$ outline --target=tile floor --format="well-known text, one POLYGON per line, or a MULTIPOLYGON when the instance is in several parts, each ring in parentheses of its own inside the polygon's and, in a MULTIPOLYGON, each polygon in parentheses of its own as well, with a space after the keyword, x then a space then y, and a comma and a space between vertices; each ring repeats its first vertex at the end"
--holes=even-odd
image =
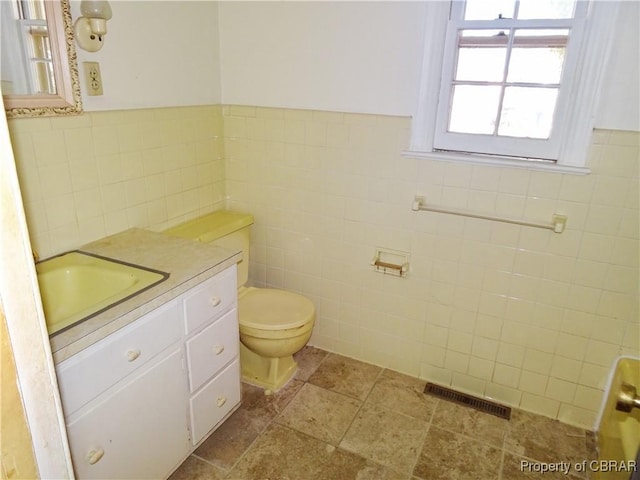
POLYGON ((242 406, 204 442, 171 476, 170 480, 230 479, 239 480, 348 480, 464 480, 577 479, 588 478, 572 469, 567 476, 561 472, 542 473, 521 471, 521 461, 536 464, 562 462, 573 464, 594 458, 591 433, 546 418, 514 409, 510 421, 423 394, 424 381, 372 365, 307 346, 295 356, 300 366, 296 377, 277 393, 266 397, 261 389, 244 384, 242 406))

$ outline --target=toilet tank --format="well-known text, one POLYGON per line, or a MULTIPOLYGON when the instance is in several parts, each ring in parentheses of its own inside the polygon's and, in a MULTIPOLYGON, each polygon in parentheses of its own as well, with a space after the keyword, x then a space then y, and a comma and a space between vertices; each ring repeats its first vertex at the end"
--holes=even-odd
POLYGON ((168 235, 196 240, 236 251, 242 250, 242 257, 238 265, 238 286, 244 285, 248 280, 250 237, 250 227, 253 223, 253 215, 228 211, 217 211, 168 229, 164 233, 168 235))

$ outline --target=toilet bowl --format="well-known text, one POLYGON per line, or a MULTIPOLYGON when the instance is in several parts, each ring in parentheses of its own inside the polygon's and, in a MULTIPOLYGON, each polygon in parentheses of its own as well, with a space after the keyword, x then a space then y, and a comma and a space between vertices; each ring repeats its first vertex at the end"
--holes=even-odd
POLYGON ((293 355, 305 346, 311 336, 315 320, 315 308, 313 303, 302 295, 278 289, 247 287, 249 258, 249 227, 254 222, 251 215, 225 211, 219 211, 182 224, 165 231, 166 234, 213 244, 236 251, 242 250, 242 259, 238 264, 238 312, 240 339, 240 361, 243 381, 271 391, 277 391, 294 376, 297 368, 293 355))
POLYGON ((243 379, 247 382, 272 391, 279 389, 291 379, 298 367, 292 355, 305 346, 311 335, 315 320, 315 309, 313 303, 305 297, 284 290, 261 288, 249 288, 239 292, 238 307, 239 324, 241 347, 241 367, 243 379))

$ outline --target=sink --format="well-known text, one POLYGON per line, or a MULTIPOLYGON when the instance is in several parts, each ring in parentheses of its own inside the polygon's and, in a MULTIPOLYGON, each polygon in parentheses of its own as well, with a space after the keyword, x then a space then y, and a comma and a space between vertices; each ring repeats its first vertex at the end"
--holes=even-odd
POLYGON ((136 295, 156 285, 170 277, 167 273, 80 251, 73 251, 36 263, 36 269, 48 332, 51 335, 62 332, 68 328, 136 295))

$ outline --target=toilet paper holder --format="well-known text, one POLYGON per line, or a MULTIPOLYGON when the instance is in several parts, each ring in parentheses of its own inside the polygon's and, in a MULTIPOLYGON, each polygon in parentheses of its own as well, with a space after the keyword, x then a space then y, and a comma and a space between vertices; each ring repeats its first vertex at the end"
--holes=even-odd
POLYGON ((410 254, 406 252, 384 248, 377 248, 370 264, 374 267, 374 270, 380 273, 393 275, 401 277, 405 277, 409 270, 409 262, 410 254))

